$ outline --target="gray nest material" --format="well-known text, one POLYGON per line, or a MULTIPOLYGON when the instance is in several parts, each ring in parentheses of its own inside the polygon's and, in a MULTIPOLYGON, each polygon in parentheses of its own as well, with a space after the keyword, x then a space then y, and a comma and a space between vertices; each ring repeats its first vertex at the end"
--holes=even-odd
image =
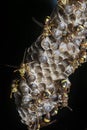
POLYGON ((14 80, 13 79, 12 88, 12 93, 14 93, 15 102, 17 106, 17 109, 21 118, 22 122, 28 126, 28 130, 37 130, 44 126, 48 124, 52 121, 52 117, 57 114, 57 113, 59 109, 64 107, 68 107, 68 93, 70 92, 70 88, 71 84, 69 80, 69 76, 83 63, 87 61, 87 51, 86 53, 87 47, 87 1, 85 0, 79 1, 69 0, 71 1, 66 0, 64 1, 60 0, 53 11, 51 15, 46 18, 44 28, 43 26, 43 31, 41 34, 33 44, 27 49, 25 54, 23 63, 18 70, 20 77, 14 80))

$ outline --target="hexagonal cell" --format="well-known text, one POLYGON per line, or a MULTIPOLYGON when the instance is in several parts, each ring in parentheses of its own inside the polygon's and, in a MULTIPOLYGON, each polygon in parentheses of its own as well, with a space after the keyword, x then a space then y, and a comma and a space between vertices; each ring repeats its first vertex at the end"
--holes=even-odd
POLYGON ((46 38, 42 40, 41 45, 41 47, 45 50, 49 50, 50 48, 50 40, 47 36, 46 38))
POLYGON ((49 77, 50 75, 51 74, 49 69, 43 69, 43 74, 45 77, 49 77))

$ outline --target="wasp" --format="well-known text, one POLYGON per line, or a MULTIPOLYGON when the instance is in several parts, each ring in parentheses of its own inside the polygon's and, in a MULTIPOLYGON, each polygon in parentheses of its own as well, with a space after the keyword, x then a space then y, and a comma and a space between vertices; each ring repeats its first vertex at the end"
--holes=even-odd
POLYGON ((50 113, 47 113, 43 119, 41 123, 41 128, 44 127, 48 126, 56 122, 56 120, 55 119, 51 121, 50 117, 50 113))
POLYGON ((50 16, 47 16, 45 20, 45 24, 43 30, 42 38, 43 36, 43 38, 48 36, 52 33, 51 30, 51 29, 53 25, 51 22, 50 24, 51 18, 50 16))
POLYGON ((63 79, 61 82, 61 84, 63 88, 67 87, 67 79, 63 79))
POLYGON ((69 0, 60 0, 58 1, 61 5, 65 5, 69 3, 69 0))
POLYGON ((38 21, 33 17, 32 18, 33 21, 42 28, 43 28, 42 37, 42 38, 47 37, 51 35, 52 35, 52 31, 51 30, 54 25, 52 22, 53 22, 53 18, 52 20, 50 16, 46 16, 45 21, 43 26, 43 23, 41 23, 38 21))
POLYGON ((28 74, 30 71, 30 63, 24 63, 25 58, 26 54, 26 48, 25 50, 22 62, 23 63, 19 66, 21 67, 13 71, 15 72, 19 72, 19 74, 25 81, 25 75, 26 71, 28 74))
POLYGON ((86 43, 82 43, 81 46, 81 48, 86 49, 87 49, 87 41, 86 43))
POLYGON ((44 116, 44 121, 45 123, 49 123, 50 121, 50 113, 47 113, 45 117, 44 116))
POLYGON ((79 61, 81 64, 87 61, 87 52, 83 51, 85 52, 82 52, 81 57, 79 61))
POLYGON ((12 98, 12 94, 17 92, 18 90, 18 84, 19 80, 13 80, 12 84, 11 88, 12 86, 11 95, 10 93, 10 98, 12 98))
POLYGON ((45 24, 43 28, 42 38, 47 37, 51 35, 53 35, 51 30, 54 25, 52 22, 51 17, 49 16, 47 16, 45 20, 45 24))
POLYGON ((26 64, 22 63, 19 69, 13 71, 15 72, 19 72, 20 76, 24 79, 25 79, 25 74, 26 72, 30 72, 30 68, 28 64, 29 63, 24 63, 26 64))
POLYGON ((61 84, 65 91, 67 91, 67 94, 70 90, 67 79, 63 79, 62 81, 61 79, 61 84))
POLYGON ((87 42, 84 42, 86 43, 82 43, 80 46, 82 50, 81 53, 81 55, 79 61, 81 63, 83 63, 87 61, 87 42))

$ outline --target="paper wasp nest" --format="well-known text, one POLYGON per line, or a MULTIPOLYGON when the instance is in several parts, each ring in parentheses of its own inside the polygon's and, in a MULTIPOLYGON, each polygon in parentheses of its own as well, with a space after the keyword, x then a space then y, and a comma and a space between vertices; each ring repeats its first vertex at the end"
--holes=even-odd
POLYGON ((36 130, 48 124, 51 120, 53 116, 57 114, 58 110, 59 109, 63 107, 68 107, 68 94, 70 90, 70 85, 69 77, 82 63, 86 62, 87 58, 87 51, 86 53, 87 47, 87 1, 85 0, 79 1, 81 0, 69 0, 71 1, 65 0, 60 0, 54 10, 51 16, 46 18, 45 23, 43 30, 41 34, 33 44, 27 49, 25 53, 24 62, 20 67, 18 71, 20 75, 17 79, 13 80, 12 87, 12 93, 14 93, 15 102, 17 106, 18 111, 21 118, 22 122, 28 126, 28 130, 36 130))

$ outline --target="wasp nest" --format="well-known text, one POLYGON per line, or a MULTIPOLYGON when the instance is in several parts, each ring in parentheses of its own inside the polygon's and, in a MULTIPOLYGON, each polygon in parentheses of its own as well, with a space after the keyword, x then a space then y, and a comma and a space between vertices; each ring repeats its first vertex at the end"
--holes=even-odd
POLYGON ((87 14, 87 1, 85 0, 81 1, 77 1, 71 0, 70 1, 64 0, 60 0, 54 10, 51 16, 46 18, 45 23, 43 30, 41 34, 37 39, 26 51, 23 64, 22 64, 18 70, 18 71, 20 75, 18 79, 13 80, 12 87, 12 93, 14 93, 15 103, 16 103, 19 114, 23 123, 27 125, 29 130, 36 130, 48 124, 51 120, 53 116, 57 114, 58 110, 59 109, 63 107, 68 107, 68 94, 70 90, 70 86, 71 84, 69 80, 69 77, 82 63, 86 62, 87 58, 87 51, 86 53, 87 47, 87 14))

